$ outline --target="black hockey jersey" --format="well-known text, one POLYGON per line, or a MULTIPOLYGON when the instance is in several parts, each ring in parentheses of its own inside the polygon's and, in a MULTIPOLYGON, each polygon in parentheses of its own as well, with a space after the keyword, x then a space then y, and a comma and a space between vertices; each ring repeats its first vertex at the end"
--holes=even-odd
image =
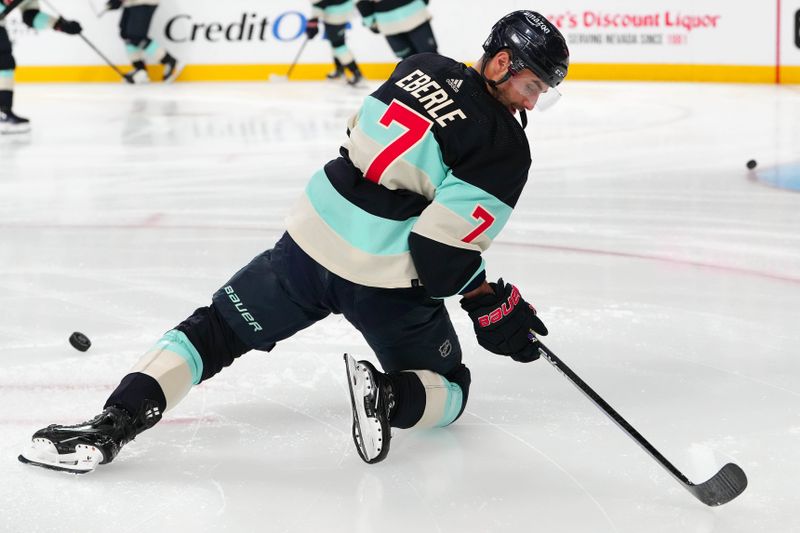
POLYGON ((393 288, 424 285, 431 296, 444 297, 474 289, 485 279, 483 253, 508 220, 526 182, 531 161, 530 150, 524 131, 512 114, 490 94, 477 71, 437 54, 420 54, 401 61, 388 81, 366 98, 360 110, 348 121, 348 139, 341 148, 341 155, 315 174, 288 219, 289 234, 312 258, 342 278, 367 286, 393 288))

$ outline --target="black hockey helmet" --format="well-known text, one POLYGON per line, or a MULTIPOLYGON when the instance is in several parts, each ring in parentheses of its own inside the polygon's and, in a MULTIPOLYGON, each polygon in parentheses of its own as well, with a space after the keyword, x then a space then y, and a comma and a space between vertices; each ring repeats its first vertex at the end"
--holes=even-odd
POLYGON ((540 14, 529 10, 521 10, 510 13, 496 22, 483 46, 485 53, 488 57, 493 57, 503 49, 509 49, 511 53, 511 71, 519 72, 526 68, 530 70, 551 87, 555 87, 561 83, 567 74, 569 63, 569 51, 563 35, 553 24, 540 14))

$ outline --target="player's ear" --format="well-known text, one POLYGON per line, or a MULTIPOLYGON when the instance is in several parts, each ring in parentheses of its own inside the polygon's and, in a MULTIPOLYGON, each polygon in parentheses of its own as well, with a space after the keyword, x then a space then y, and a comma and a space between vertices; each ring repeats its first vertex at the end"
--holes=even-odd
POLYGON ((511 61, 510 54, 508 50, 502 50, 495 55, 494 59, 498 68, 501 73, 505 73, 509 67, 511 61))

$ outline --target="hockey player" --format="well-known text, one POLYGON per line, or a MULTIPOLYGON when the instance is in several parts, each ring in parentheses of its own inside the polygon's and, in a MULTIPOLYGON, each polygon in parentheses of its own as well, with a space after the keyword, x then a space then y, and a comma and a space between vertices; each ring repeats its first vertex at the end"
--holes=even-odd
POLYGON ((152 18, 160 0, 108 0, 106 5, 108 10, 115 10, 123 8, 122 16, 120 20, 120 36, 125 42, 127 52, 133 66, 134 70, 125 75, 131 83, 146 83, 150 81, 146 68, 145 60, 161 63, 164 67, 163 76, 163 82, 175 81, 180 72, 177 60, 148 35, 152 18))
POLYGON ((121 382, 96 418, 76 426, 52 425, 37 432, 19 460, 58 470, 89 471, 98 463, 110 463, 125 444, 160 420, 162 413, 176 405, 193 386, 210 378, 250 349, 269 351, 280 341, 333 313, 340 313, 362 333, 384 370, 344 355, 353 413, 353 437, 359 456, 369 464, 383 460, 390 449, 391 428, 447 426, 458 418, 466 406, 471 378, 442 298, 457 294, 472 323, 480 346, 523 363, 538 359, 537 336, 548 331, 512 283, 487 283, 482 254, 506 223, 527 180, 531 159, 527 138, 515 115, 533 109, 540 95, 560 84, 568 70, 568 49, 560 32, 539 13, 518 10, 497 21, 484 45, 485 53, 473 68, 436 54, 419 54, 400 63, 388 81, 369 96, 348 124, 348 138, 337 157, 315 174, 288 219, 288 230, 274 247, 256 257, 213 295, 211 306, 201 308, 162 337, 121 382))
MULTIPOLYGON (((4 21, 0 19, 0 134, 15 133, 25 133, 30 131, 30 123, 28 119, 18 116, 12 111, 14 90, 14 74, 16 63, 12 53, 12 47, 4 21)), ((51 29, 71 35, 79 34, 83 29, 78 22, 52 16, 40 11, 38 0, 28 0, 17 4, 16 8, 20 11, 24 23, 34 29, 51 29)), ((0 14, 11 8, 12 0, 0 0, 0 14)))
POLYGON ((307 23, 305 31, 308 39, 312 39, 318 34, 320 19, 324 24, 324 36, 331 44, 335 69, 327 75, 327 79, 339 79, 345 77, 349 85, 356 85, 364 78, 353 56, 346 43, 346 27, 355 9, 353 0, 312 0, 312 14, 307 23), (345 75, 345 70, 349 72, 349 76, 345 75))
POLYGON ((356 5, 362 16, 364 25, 377 34, 383 34, 397 57, 403 59, 417 53, 437 53, 437 44, 430 23, 431 16, 427 8, 428 0, 360 0, 356 5))

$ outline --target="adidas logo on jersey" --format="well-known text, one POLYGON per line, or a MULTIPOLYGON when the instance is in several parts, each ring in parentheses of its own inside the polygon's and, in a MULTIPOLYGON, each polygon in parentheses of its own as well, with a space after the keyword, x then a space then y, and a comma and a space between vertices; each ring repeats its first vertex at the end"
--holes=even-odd
POLYGON ((458 93, 463 82, 463 80, 451 79, 447 79, 446 81, 454 91, 454 92, 458 93))

